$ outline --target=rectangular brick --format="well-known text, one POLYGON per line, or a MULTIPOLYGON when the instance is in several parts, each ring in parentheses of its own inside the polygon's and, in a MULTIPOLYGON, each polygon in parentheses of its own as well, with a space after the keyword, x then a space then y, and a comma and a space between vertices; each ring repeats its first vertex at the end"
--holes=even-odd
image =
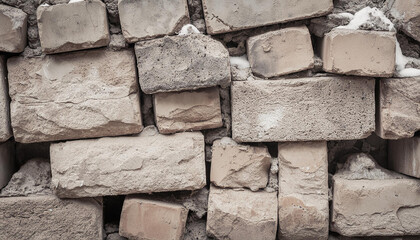
POLYGON ((420 137, 414 137, 412 138, 396 140, 392 140, 388 142, 388 163, 389 167, 395 171, 408 175, 413 177, 420 178, 420 137))
POLYGON ((11 7, 6 5, 0 4, 0 23, 1 21, 0 30, 0 52, 5 52, 18 53, 23 51, 26 46, 27 42, 27 14, 20 9, 11 7))

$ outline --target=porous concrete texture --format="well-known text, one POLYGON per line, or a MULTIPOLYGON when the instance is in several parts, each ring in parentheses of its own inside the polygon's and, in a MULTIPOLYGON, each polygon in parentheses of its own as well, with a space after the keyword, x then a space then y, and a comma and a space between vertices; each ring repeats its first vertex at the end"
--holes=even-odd
POLYGON ((9 97, 8 92, 8 85, 6 67, 6 63, 5 59, 1 54, 0 56, 0 142, 4 142, 8 140, 12 135, 12 131, 10 121, 9 97))
POLYGON ((267 186, 271 161, 271 157, 266 146, 253 146, 238 144, 229 138, 225 137, 220 140, 213 141, 210 176, 210 181, 217 186, 227 188, 239 188, 243 187, 248 188, 254 191, 265 188, 267 186))
POLYGON ((190 35, 166 37, 154 40, 138 42, 135 46, 135 51, 137 58, 138 69, 140 86, 144 93, 151 94, 161 92, 166 92, 188 90, 194 90, 200 88, 212 87, 217 86, 228 87, 230 83, 230 71, 229 54, 224 45, 208 36, 200 34, 192 34, 190 35))
POLYGON ((9 92, 11 99, 11 117, 14 136, 16 141, 25 143, 111 136, 139 133, 142 129, 138 85, 136 77, 135 59, 132 51, 128 50, 117 52, 101 49, 54 55, 49 55, 42 58, 33 58, 13 57, 8 59, 8 70, 9 92))
POLYGON ((10 179, 15 171, 15 165, 16 167, 14 156, 14 143, 11 141, 7 141, 9 142, 0 143, 0 189, 1 189, 7 185, 10 179))
POLYGON ((86 140, 70 141, 51 145, 52 186, 59 197, 82 197, 112 195, 123 195, 128 194, 201 189, 205 186, 206 182, 204 151, 204 137, 200 132, 182 133, 171 135, 160 135, 154 127, 150 126, 145 128, 141 134, 134 136, 111 138, 105 138, 86 140))
POLYGON ((311 40, 311 36, 307 27, 305 26, 298 27, 292 27, 270 32, 255 36, 249 38, 247 42, 247 52, 251 68, 253 73, 261 76, 267 78, 278 76, 301 71, 312 68, 314 65, 314 53, 311 40))
POLYGON ((1 21, 0 30, 0 52, 18 53, 23 51, 27 43, 27 14, 20 9, 11 7, 0 3, 0 23, 1 21))
POLYGON ((247 239, 251 240, 266 239, 275 239, 277 230, 277 192, 269 193, 264 191, 254 192, 245 189, 239 190, 218 188, 211 185, 208 204, 207 227, 207 235, 211 236, 217 239, 247 239))
POLYGON ((232 82, 232 131, 233 139, 240 142, 264 142, 338 140, 358 139, 368 137, 375 130, 375 105, 374 92, 375 80, 370 78, 361 78, 333 76, 329 77, 322 77, 291 79, 284 79, 265 81, 260 80, 239 82, 232 82))
POLYGON ((416 131, 420 130, 420 77, 416 77, 414 78, 405 78, 381 79, 379 83, 379 97, 376 133, 381 137, 385 139, 397 139, 413 137, 416 131))
POLYGON ((110 39, 108 27, 108 22, 105 4, 99 0, 91 0, 87 1, 79 1, 67 4, 50 5, 42 5, 37 8, 37 19, 42 51, 47 54, 66 52, 105 46, 109 43, 110 39))
POLYGON ((328 171, 327 142, 295 142, 293 143, 280 143, 278 147, 279 171, 278 175, 279 179, 279 239, 327 239, 329 232, 328 171))
POLYGON ((119 230, 119 234, 130 239, 159 240, 173 239, 174 240, 182 240, 188 215, 188 210, 181 205, 162 202, 138 198, 129 196, 125 199, 122 211, 119 230))
POLYGON ((333 0, 322 0, 315 2, 310 1, 288 0, 270 0, 262 2, 257 0, 226 0, 222 2, 215 0, 203 0, 203 7, 207 30, 207 33, 212 35, 222 33, 229 32, 266 25, 269 25, 282 22, 287 22, 302 19, 315 17, 324 15, 331 11, 333 7, 333 0))
POLYGON ((327 72, 350 75, 377 77, 392 77, 395 69, 395 54, 396 38, 395 33, 391 32, 368 31, 362 30, 340 29, 335 28, 324 36, 322 47, 322 51, 323 69, 327 72))
POLYGON ((398 21, 400 27, 404 33, 416 40, 420 43, 420 2, 416 0, 387 0, 387 6, 389 10, 390 16, 391 16, 398 21))
POLYGON ((164 93, 158 93, 153 95, 154 103, 154 109, 156 125, 160 133, 168 134, 178 132, 217 128, 223 126, 221 111, 219 88, 214 87, 210 88, 200 89, 193 91, 174 92, 164 93))
POLYGON ((169 1, 161 0, 144 0, 140 1, 132 0, 118 0, 118 8, 122 31, 125 38, 128 42, 133 43, 141 40, 150 39, 165 35, 172 35, 176 33, 186 24, 190 23, 187 0, 173 0, 169 1))
POLYGON ((411 138, 397 140, 393 140, 389 141, 388 146, 388 162, 390 169, 394 170, 394 171, 408 175, 413 177, 420 178, 420 137, 415 137, 411 138))

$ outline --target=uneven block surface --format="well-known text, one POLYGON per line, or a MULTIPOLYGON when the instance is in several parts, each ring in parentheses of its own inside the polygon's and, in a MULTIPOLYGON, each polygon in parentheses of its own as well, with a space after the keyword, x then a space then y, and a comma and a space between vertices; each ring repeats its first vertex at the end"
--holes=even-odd
POLYGON ((112 136, 139 133, 142 129, 138 86, 135 71, 135 63, 134 54, 129 50, 117 52, 109 51, 100 49, 63 54, 46 56, 42 58, 33 58, 13 57, 8 60, 9 93, 11 97, 11 116, 14 135, 16 141, 25 143, 99 137, 104 136, 112 136))
POLYGON ((15 170, 15 166, 14 143, 11 141, 9 141, 4 143, 0 143, 0 189, 1 189, 7 185, 13 174, 15 170))
POLYGON ((233 82, 232 87, 232 134, 234 140, 242 142, 302 141, 360 139, 369 136, 375 128, 375 104, 374 93, 375 79, 361 78, 335 77, 323 77, 292 79, 286 79, 267 81, 255 81, 233 82))
POLYGON ((123 195, 135 193, 143 193, 200 189, 206 184, 204 150, 204 136, 199 132, 178 133, 173 135, 160 135, 154 127, 147 127, 140 135, 128 137, 105 138, 64 142, 51 145, 52 186, 59 197, 81 197, 111 195, 123 195))
POLYGON ((401 24, 402 29, 407 35, 420 42, 420 2, 416 0, 397 0, 389 2, 393 4, 390 7, 390 11, 391 16, 399 20, 401 24))
POLYGON ((105 4, 98 0, 92 0, 88 1, 79 1, 74 3, 53 5, 52 6, 44 5, 39 6, 37 10, 37 19, 39 31, 39 35, 43 52, 48 54, 73 51, 91 48, 106 46, 110 41, 107 16, 105 4))
POLYGON ((5 58, 3 58, 0 54, 0 142, 3 142, 8 140, 12 135, 12 131, 10 123, 9 98, 8 91, 8 87, 6 75, 6 65, 5 58))
POLYGON ((132 43, 144 39, 149 39, 165 35, 172 35, 181 29, 183 25, 190 23, 187 0, 173 0, 169 1, 161 0, 144 0, 140 1, 130 0, 118 0, 118 8, 123 35, 128 42, 132 43))
POLYGON ((396 140, 389 141, 388 146, 388 161, 389 167, 395 171, 408 175, 413 177, 420 178, 420 137, 414 137, 412 138, 396 140))
POLYGON ((0 4, 0 23, 1 21, 0 30, 0 52, 5 52, 18 53, 23 51, 26 45, 27 33, 27 14, 20 9, 11 7, 6 5, 0 4))

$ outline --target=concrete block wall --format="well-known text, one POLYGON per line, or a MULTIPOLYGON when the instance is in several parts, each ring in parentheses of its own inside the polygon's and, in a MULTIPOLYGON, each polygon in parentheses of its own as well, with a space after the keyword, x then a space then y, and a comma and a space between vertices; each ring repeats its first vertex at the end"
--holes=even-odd
POLYGON ((262 239, 392 239, 397 238, 420 239, 420 3, 416 0, 269 0, 265 1, 247 0, 56 0, 26 1, 0 0, 0 239, 145 239, 149 240, 262 239))

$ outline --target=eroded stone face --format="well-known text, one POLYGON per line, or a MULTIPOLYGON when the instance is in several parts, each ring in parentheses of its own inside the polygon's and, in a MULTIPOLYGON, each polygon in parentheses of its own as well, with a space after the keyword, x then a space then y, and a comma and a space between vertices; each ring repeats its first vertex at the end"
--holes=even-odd
POLYGON ((43 5, 39 6, 37 10, 37 19, 42 50, 43 52, 48 54, 66 52, 92 48, 106 46, 110 40, 108 27, 108 23, 105 4, 98 0, 92 0, 88 1, 82 1, 66 4, 51 5, 53 6, 43 5))
POLYGON ((389 12, 392 17, 398 20, 401 27, 404 32, 411 37, 419 42, 420 42, 420 2, 416 0, 397 0, 393 1, 389 1, 389 6, 390 10, 389 12))
POLYGON ((420 137, 414 137, 412 138, 404 139, 389 141, 388 146, 388 161, 389 167, 395 171, 408 175, 413 177, 420 178, 420 137))
POLYGON ((7 185, 13 174, 15 170, 15 163, 14 158, 15 160, 14 151, 14 143, 11 141, 9 141, 4 143, 0 143, 0 189, 7 185))
POLYGON ((6 65, 5 58, 3 58, 0 54, 0 142, 3 142, 8 140, 12 135, 12 130, 10 124, 9 98, 6 72, 6 65))
POLYGON ((396 38, 395 33, 391 32, 369 31, 361 30, 335 29, 325 35, 322 45, 322 49, 323 69, 327 72, 350 75, 377 77, 391 77, 395 69, 395 56, 396 38))
POLYGON ((27 14, 20 9, 11 7, 6 5, 0 4, 0 23, 1 21, 0 30, 0 52, 5 52, 18 53, 23 51, 26 45, 27 35, 27 14))
POLYGON ((203 0, 203 7, 208 34, 215 34, 233 31, 278 23, 320 16, 326 14, 332 10, 333 6, 333 1, 331 0, 309 1, 289 0, 269 0, 265 1, 251 0, 227 0, 223 1, 213 0, 203 0))
POLYGON ((8 60, 9 93, 11 98, 11 114, 13 131, 16 141, 25 143, 111 136, 139 133, 142 129, 138 86, 137 84, 134 54, 130 50, 116 52, 100 49, 63 54, 46 56, 42 58, 33 58, 13 57, 8 60))
POLYGON ((140 135, 114 138, 105 138, 64 142, 51 145, 51 155, 52 185, 58 197, 81 197, 111 195, 124 195, 128 194, 203 189, 206 183, 206 177, 204 153, 204 136, 199 132, 189 132, 170 135, 160 135, 154 127, 147 127, 140 135))
POLYGON ((190 23, 187 0, 173 0, 169 1, 161 0, 148 0, 144 1, 128 0, 118 0, 118 8, 123 35, 128 42, 132 43, 140 40, 149 39, 165 35, 173 35, 181 29, 183 25, 190 23))

